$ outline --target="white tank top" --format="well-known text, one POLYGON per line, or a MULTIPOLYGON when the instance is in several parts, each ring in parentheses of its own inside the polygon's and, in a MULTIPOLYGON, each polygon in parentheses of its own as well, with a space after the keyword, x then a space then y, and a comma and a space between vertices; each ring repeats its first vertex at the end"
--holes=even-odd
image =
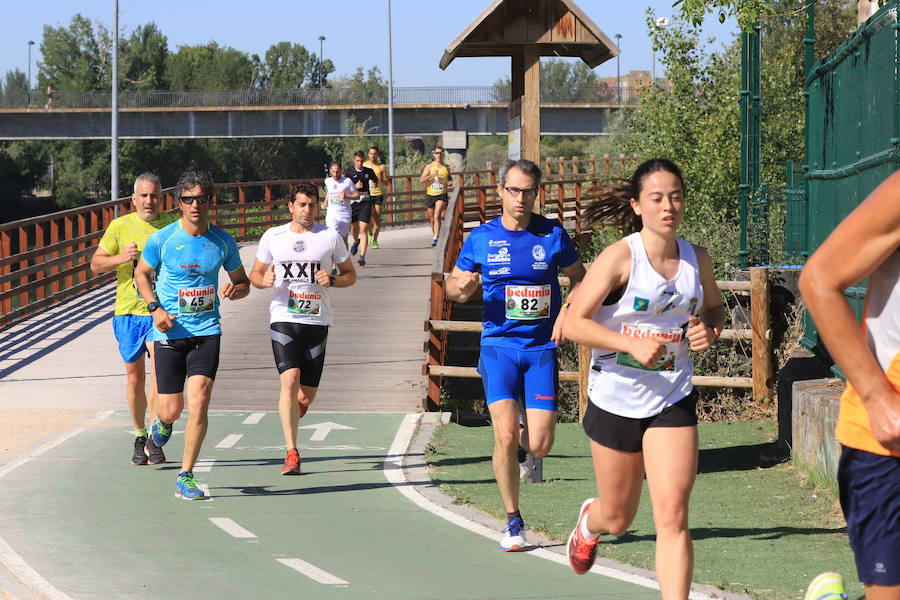
POLYGON ((691 244, 680 238, 676 238, 680 257, 679 267, 674 279, 666 280, 652 267, 639 232, 625 238, 630 247, 632 258, 629 278, 621 298, 616 302, 599 308, 592 319, 615 332, 639 337, 656 334, 667 338, 665 356, 652 368, 638 363, 630 354, 602 349, 593 349, 588 391, 591 402, 606 411, 629 418, 644 418, 656 415, 688 395, 692 390, 693 367, 685 334, 689 317, 696 314, 703 303, 703 292, 696 255, 691 244))

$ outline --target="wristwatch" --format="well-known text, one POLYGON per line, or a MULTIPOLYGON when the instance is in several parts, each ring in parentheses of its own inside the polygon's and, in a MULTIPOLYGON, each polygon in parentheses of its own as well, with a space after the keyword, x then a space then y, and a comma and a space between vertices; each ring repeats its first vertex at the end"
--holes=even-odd
POLYGON ((152 313, 156 310, 160 308, 162 306, 157 302, 151 302, 147 304, 147 308, 150 313, 152 313))
POLYGON ((329 275, 330 287, 334 287, 336 282, 336 277, 333 275, 329 275))

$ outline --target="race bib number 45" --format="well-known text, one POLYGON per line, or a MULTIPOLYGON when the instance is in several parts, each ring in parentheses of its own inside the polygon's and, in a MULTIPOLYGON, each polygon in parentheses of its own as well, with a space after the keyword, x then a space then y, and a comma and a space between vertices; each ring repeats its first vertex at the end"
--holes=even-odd
POLYGON ((673 371, 675 367, 675 361, 676 355, 683 338, 683 328, 663 328, 650 325, 639 325, 623 323, 621 330, 621 334, 637 338, 643 338, 653 336, 664 338, 663 344, 665 348, 663 357, 653 366, 649 367, 637 361, 630 353, 617 352, 617 363, 621 365, 649 371, 673 371))
POLYGON ((179 288, 178 292, 179 304, 179 313, 185 315, 195 314, 209 312, 213 311, 215 306, 215 287, 212 285, 208 286, 195 288, 179 288))
POLYGON ((548 318, 550 314, 551 294, 551 288, 550 284, 532 286, 522 285, 509 285, 505 287, 506 292, 505 296, 506 318, 513 320, 532 320, 548 318))
POLYGON ((289 290, 288 309, 289 313, 298 315, 311 316, 316 316, 321 315, 322 293, 318 292, 310 292, 289 290))

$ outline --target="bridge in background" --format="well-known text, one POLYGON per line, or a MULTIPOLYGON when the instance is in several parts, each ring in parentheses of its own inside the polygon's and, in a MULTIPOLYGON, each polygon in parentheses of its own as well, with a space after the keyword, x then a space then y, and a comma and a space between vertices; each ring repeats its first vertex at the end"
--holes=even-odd
MULTIPOLYGON (((382 89, 368 90, 327 88, 323 89, 211 91, 155 91, 123 92, 119 94, 119 137, 127 139, 265 137, 316 137, 358 135, 383 136, 388 134, 387 91, 382 89)), ((490 86, 444 88, 398 88, 394 90, 394 135, 435 135, 447 130, 464 131, 471 135, 506 135, 508 128, 508 93, 490 86)), ((8 96, 0 107, 0 139, 109 139, 111 96, 110 92, 56 92, 49 110, 44 109, 45 95, 34 93, 8 96)), ((614 89, 601 89, 584 94, 562 89, 542 95, 541 116, 542 135, 602 135, 606 130, 611 113, 622 107, 637 104, 640 89, 622 87, 618 95, 614 89)))

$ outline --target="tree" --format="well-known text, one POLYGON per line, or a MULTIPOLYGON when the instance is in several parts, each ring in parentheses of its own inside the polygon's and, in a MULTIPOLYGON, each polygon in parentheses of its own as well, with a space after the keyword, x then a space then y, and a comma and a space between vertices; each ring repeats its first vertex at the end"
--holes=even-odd
POLYGON ((75 90, 86 91, 110 89, 109 82, 110 78, 108 66, 111 41, 109 33, 103 26, 98 24, 96 32, 90 21, 79 14, 75 14, 68 28, 63 27, 55 28, 45 24, 41 48, 42 61, 38 65, 38 89, 44 89, 51 84, 57 90, 75 90))
POLYGON ((324 81, 330 73, 334 71, 334 66, 330 59, 320 63, 318 57, 299 44, 283 41, 273 45, 267 50, 264 62, 260 65, 259 83, 261 88, 268 89, 284 89, 313 88, 318 87, 321 67, 321 76, 324 81))
POLYGON ((119 69, 120 89, 151 90, 160 90, 169 88, 166 78, 166 64, 169 53, 166 36, 161 33, 153 22, 137 27, 131 35, 125 40, 120 41, 119 48, 119 69))
POLYGON ((255 87, 256 75, 255 61, 247 54, 229 47, 221 47, 213 40, 206 45, 188 46, 180 46, 177 53, 168 55, 166 68, 171 90, 234 90, 255 87))

